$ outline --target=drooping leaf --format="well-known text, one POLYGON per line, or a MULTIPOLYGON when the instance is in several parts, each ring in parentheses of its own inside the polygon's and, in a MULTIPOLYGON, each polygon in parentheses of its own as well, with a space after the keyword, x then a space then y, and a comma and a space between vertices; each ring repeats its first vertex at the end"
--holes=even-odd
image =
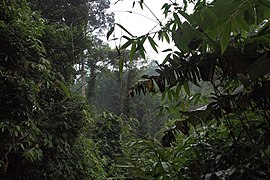
POLYGON ((190 89, 188 81, 185 81, 184 84, 184 89, 187 95, 190 96, 190 89))
POLYGON ((181 23, 179 16, 178 17, 177 13, 173 13, 173 16, 175 20, 175 22, 179 27, 181 23))
POLYGON ((168 43, 170 43, 170 39, 168 34, 166 33, 168 32, 164 32, 162 33, 168 43))
POLYGON ((144 1, 142 0, 140 0, 139 3, 142 10, 143 10, 143 5, 144 1))
POLYGON ((163 13, 166 19, 167 15, 168 17, 169 10, 171 6, 170 4, 166 3, 165 2, 161 9, 165 9, 163 11, 163 13))
POLYGON ((115 24, 117 25, 128 34, 132 37, 134 37, 127 29, 120 24, 118 23, 115 24))
POLYGON ((130 46, 131 43, 133 43, 133 40, 128 40, 125 44, 120 47, 121 50, 123 50, 130 46))
POLYGON ((155 41, 154 41, 152 37, 148 36, 148 39, 151 46, 158 54, 157 46, 158 46, 155 41))
POLYGON ((132 62, 136 51, 136 48, 137 46, 135 42, 133 42, 131 47, 130 54, 130 62, 132 62))
POLYGON ((124 59, 125 58, 121 56, 119 60, 119 69, 120 79, 122 79, 123 71, 124 59))
POLYGON ((114 28, 116 27, 112 26, 108 32, 107 35, 107 40, 109 40, 109 38, 114 31, 114 28))
POLYGON ((143 59, 146 59, 145 52, 145 50, 142 44, 140 48, 139 47, 139 52, 143 59))

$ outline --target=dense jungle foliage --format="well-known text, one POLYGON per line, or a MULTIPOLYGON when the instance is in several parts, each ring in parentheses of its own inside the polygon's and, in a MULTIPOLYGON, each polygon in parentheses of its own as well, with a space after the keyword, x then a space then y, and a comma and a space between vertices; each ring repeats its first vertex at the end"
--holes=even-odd
MULTIPOLYGON (((157 23, 158 29, 141 36, 133 35, 132 31, 114 22, 114 14, 106 11, 110 6, 110 0, 42 0, 1 0, 0 6, 0 179, 168 179, 270 179, 270 173, 270 52, 270 0, 198 0, 166 1, 161 9, 165 18, 157 23), (175 46, 162 51, 168 54, 162 63, 146 62, 147 51, 145 47, 147 43, 158 53, 157 41, 165 41, 175 46), (107 33, 107 40, 115 40, 113 34, 116 27, 122 29, 125 42, 112 50, 99 36, 107 33)), ((143 0, 133 1, 133 5, 147 11, 151 9, 143 0)))

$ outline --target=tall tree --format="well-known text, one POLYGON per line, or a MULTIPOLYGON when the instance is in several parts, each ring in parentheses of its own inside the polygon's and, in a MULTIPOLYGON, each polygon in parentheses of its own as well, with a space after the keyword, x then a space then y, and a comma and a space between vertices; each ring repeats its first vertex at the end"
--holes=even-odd
POLYGON ((113 50, 110 49, 110 47, 97 37, 92 37, 92 40, 87 49, 86 58, 85 56, 86 61, 86 65, 89 72, 89 74, 87 84, 87 98, 89 103, 91 104, 92 100, 95 95, 95 87, 96 77, 98 72, 96 71, 102 71, 102 69, 107 68, 111 64, 114 59, 115 61, 115 57, 113 57, 113 50))
MULTIPOLYGON (((87 104, 82 98, 75 96, 71 97, 67 85, 71 82, 71 78, 74 74, 73 68, 76 62, 72 61, 72 55, 69 38, 69 30, 66 26, 57 24, 48 24, 38 13, 31 10, 26 1, 15 1, 0 1, 0 41, 4 43, 0 45, 0 100, 1 104, 0 111, 0 126, 1 130, 0 135, 1 140, 0 145, 0 179, 82 179, 84 178, 93 179, 97 176, 92 173, 91 166, 100 167, 99 159, 92 162, 93 159, 98 159, 91 143, 86 137, 82 136, 83 131, 83 127, 87 126, 89 121, 87 104), (77 142, 82 140, 87 143, 77 142)), ((97 174, 102 176, 102 169, 99 169, 97 174)))
POLYGON ((113 13, 107 13, 106 11, 110 6, 110 1, 106 0, 77 0, 79 1, 69 0, 53 1, 49 0, 45 1, 35 0, 30 0, 32 7, 36 10, 40 11, 44 18, 48 20, 50 24, 54 24, 56 25, 61 24, 66 26, 69 28, 70 38, 66 39, 67 40, 66 44, 69 45, 69 61, 76 62, 81 65, 80 73, 82 82, 82 91, 85 96, 86 89, 85 81, 86 73, 86 57, 89 57, 89 54, 94 54, 94 52, 89 52, 89 48, 95 51, 96 46, 88 48, 95 43, 92 37, 94 31, 101 32, 109 25, 113 23, 114 19, 113 13))

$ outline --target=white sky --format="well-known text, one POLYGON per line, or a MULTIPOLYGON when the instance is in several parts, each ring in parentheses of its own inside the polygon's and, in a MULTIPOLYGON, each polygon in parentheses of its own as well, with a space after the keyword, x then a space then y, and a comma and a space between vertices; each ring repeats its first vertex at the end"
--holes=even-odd
MULTIPOLYGON (((146 34, 156 26, 156 30, 160 29, 158 23, 155 17, 156 16, 161 21, 164 17, 162 14, 163 11, 161 9, 164 3, 169 2, 169 0, 144 0, 145 4, 151 9, 155 16, 150 12, 145 6, 142 11, 138 3, 135 4, 135 8, 132 8, 132 5, 135 0, 111 0, 111 8, 107 11, 115 13, 115 22, 120 24, 124 26, 127 30, 133 34, 133 35, 138 36, 146 34)), ((159 46, 160 53, 158 54, 153 50, 149 43, 145 44, 145 48, 147 52, 148 59, 153 60, 157 60, 161 62, 167 54, 160 52, 163 50, 173 46, 166 43, 158 42, 156 41, 159 46)), ((119 38, 123 35, 126 35, 126 33, 118 27, 116 26, 114 37, 119 38)), ((109 43, 112 48, 119 44, 119 40, 117 41, 110 41, 109 43)), ((122 44, 126 41, 123 38, 120 43, 122 44)), ((113 34, 111 37, 112 38, 113 34)))

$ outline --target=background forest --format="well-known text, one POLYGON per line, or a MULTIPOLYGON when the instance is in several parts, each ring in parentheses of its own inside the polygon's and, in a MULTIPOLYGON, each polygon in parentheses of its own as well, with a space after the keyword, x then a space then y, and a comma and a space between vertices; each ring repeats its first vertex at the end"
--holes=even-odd
MULTIPOLYGON (((0 179, 210 179, 270 179, 270 131, 269 127, 270 119, 270 1, 266 0, 199 0, 167 1, 161 8, 165 21, 158 20, 159 29, 138 37, 120 24, 114 22, 114 14, 107 11, 110 6, 110 0, 1 0, 0 5, 0 157, 0 179), (147 50, 144 44, 149 43, 153 50, 158 52, 157 41, 165 41, 175 46, 162 51, 168 54, 162 63, 146 60, 147 50), (123 31, 124 44, 112 48, 99 37, 106 34, 107 40, 115 40, 114 31, 116 27, 123 31), (187 9, 192 3, 193 11, 188 13, 187 9)), ((133 6, 138 6, 142 9, 151 9, 143 0, 133 1, 133 6)))

